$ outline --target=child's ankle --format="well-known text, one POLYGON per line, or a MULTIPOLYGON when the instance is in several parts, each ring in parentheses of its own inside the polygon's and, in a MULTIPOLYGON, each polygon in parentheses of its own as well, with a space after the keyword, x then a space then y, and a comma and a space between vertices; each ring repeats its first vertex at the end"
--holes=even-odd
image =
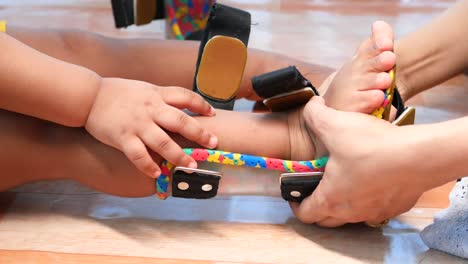
POLYGON ((316 142, 315 144, 316 137, 308 130, 303 117, 303 108, 301 108, 288 112, 288 127, 289 131, 290 151, 290 160, 311 160, 316 158, 316 142))

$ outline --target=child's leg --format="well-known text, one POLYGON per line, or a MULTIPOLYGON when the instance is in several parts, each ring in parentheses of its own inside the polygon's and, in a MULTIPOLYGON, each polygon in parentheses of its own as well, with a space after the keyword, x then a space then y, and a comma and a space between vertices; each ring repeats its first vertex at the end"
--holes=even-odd
MULTIPOLYGON (((119 151, 98 142, 83 130, 64 127, 27 117, 7 112, 0 112, 0 123, 2 130, 0 137, 0 167, 1 173, 0 189, 4 190, 30 181, 48 179, 71 178, 100 191, 123 196, 145 196, 154 193, 154 180, 141 174, 119 151)), ((286 159, 300 160, 313 159, 316 153, 314 145, 318 145, 305 128, 301 109, 286 113, 260 114, 220 111, 215 118, 197 117, 200 122, 218 136, 219 142, 218 148, 223 150, 286 159)), ((340 90, 344 93, 333 92, 327 99, 346 103, 335 107, 349 107, 346 98, 349 92, 364 92, 362 97, 356 97, 351 111, 371 110, 379 106, 383 101, 368 100, 367 94, 373 94, 372 89, 380 89, 374 77, 390 66, 378 59, 382 52, 373 50, 372 43, 375 36, 391 34, 391 30, 376 27, 368 44, 363 44, 364 49, 360 49, 350 64, 342 69, 354 69, 353 74, 341 74, 341 79, 347 86, 339 87, 333 82, 328 91, 340 90), (355 78, 354 74, 363 74, 363 79, 355 78), (369 64, 372 60, 375 64, 369 64)), ((185 147, 191 147, 190 143, 179 139, 178 142, 185 147)), ((155 156, 156 160, 160 161, 159 157, 155 156)))
MULTIPOLYGON (((0 190, 5 190, 21 184, 37 180, 44 180, 65 178, 74 179, 99 191, 122 196, 144 196, 154 193, 154 180, 140 173, 127 159, 122 153, 117 150, 100 143, 82 129, 69 128, 9 112, 0 111, 0 125, 2 129, 0 136, 0 169, 1 173, 0 190)), ((219 136, 219 149, 276 157, 285 159, 290 157, 289 140, 288 114, 284 113, 273 114, 269 115, 223 111, 219 111, 215 118, 198 118, 206 127, 210 127, 219 136)), ((194 145, 179 138, 178 143, 185 147, 194 145)), ((313 159, 313 145, 308 146, 308 156, 313 159)), ((161 162, 160 158, 154 154, 155 161, 161 162)))
MULTIPOLYGON (((104 77, 117 77, 144 81, 162 86, 178 86, 192 89, 198 50, 200 43, 192 41, 181 41, 146 39, 122 39, 106 37, 98 34, 83 31, 30 29, 14 27, 9 27, 8 34, 29 46, 58 59, 89 68, 104 77)), ((253 49, 249 49, 249 54, 243 80, 237 97, 242 98, 259 99, 253 94, 250 80, 255 76, 292 65, 296 65, 316 85, 320 85, 333 69, 323 66, 310 64, 292 59, 288 57, 268 52, 253 49)))

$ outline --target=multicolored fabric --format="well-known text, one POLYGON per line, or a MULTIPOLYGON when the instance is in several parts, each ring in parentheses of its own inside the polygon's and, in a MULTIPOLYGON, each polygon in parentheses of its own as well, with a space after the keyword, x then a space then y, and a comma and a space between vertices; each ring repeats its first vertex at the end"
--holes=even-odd
POLYGON ((205 28, 210 10, 211 6, 217 1, 213 0, 165 0, 166 11, 168 22, 176 38, 176 39, 183 40, 191 33, 205 28))
POLYGON ((390 110, 386 107, 391 106, 388 104, 391 104, 393 97, 394 91, 396 87, 395 69, 392 69, 389 73, 389 74, 392 79, 392 83, 389 88, 385 91, 385 98, 383 103, 381 107, 377 108, 371 115, 372 115, 378 118, 383 118, 384 112, 390 110))
MULTIPOLYGON (((328 157, 321 158, 316 160, 304 161, 294 161, 263 157, 215 150, 203 149, 190 149, 188 148, 183 151, 199 162, 207 162, 238 166, 247 166, 262 169, 275 170, 285 172, 323 172, 328 159, 328 157)), ((166 161, 164 161, 161 166, 162 172, 156 182, 157 191, 156 194, 159 199, 167 199, 167 191, 170 180, 170 175, 171 171, 174 167, 174 165, 166 161)))

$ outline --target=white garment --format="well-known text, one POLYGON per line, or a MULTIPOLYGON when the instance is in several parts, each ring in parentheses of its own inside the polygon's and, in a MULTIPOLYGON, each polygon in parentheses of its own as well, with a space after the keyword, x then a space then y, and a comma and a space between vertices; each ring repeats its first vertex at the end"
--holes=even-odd
POLYGON ((425 242, 428 247, 446 252, 464 258, 468 258, 468 176, 457 182, 450 194, 450 207, 434 216, 434 223, 425 228, 421 233, 422 240, 425 242))

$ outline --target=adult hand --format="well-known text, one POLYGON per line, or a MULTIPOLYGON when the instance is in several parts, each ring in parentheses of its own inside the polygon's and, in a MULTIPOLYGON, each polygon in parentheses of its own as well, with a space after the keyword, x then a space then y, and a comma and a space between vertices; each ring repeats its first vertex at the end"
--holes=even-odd
POLYGON ((417 131, 409 127, 397 127, 387 122, 365 114, 337 111, 324 105, 323 98, 315 97, 305 106, 304 117, 309 128, 313 131, 329 152, 329 158, 323 178, 316 190, 300 204, 295 203, 291 204, 294 214, 304 223, 315 223, 327 227, 334 227, 349 223, 353 223, 366 221, 371 224, 376 224, 411 209, 421 195, 428 187, 415 169, 414 157, 407 151, 418 137, 417 131))

